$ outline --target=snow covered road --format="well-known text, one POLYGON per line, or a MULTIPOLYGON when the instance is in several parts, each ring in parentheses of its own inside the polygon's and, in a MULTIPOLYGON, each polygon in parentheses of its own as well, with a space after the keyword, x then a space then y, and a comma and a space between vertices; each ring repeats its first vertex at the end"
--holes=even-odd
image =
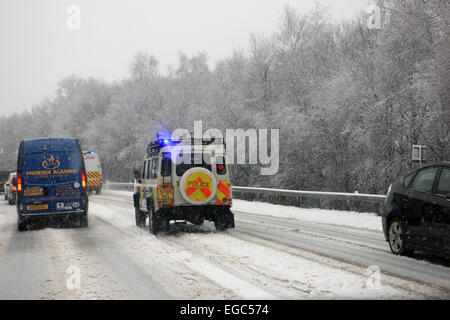
POLYGON ((135 225, 131 192, 110 191, 104 194, 90 196, 89 228, 81 229, 52 225, 27 232, 17 232, 15 207, 7 205, 6 201, 0 201, 0 299, 331 299, 341 298, 360 299, 406 299, 450 298, 450 268, 442 264, 391 255, 377 223, 378 217, 371 215, 319 211, 310 212, 303 209, 237 201, 233 208, 236 218, 236 229, 216 233, 213 224, 207 222, 202 226, 183 224, 172 225, 168 233, 155 236, 135 225), (80 288, 71 288, 72 270, 80 270, 80 288))

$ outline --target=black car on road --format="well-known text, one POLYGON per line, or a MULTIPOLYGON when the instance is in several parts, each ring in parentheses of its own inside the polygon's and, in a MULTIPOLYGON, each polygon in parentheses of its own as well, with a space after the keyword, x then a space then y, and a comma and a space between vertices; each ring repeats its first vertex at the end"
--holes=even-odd
POLYGON ((399 255, 410 255, 416 250, 424 251, 443 256, 450 257, 450 161, 428 165, 420 168, 395 181, 389 188, 384 206, 382 221, 385 238, 389 243, 392 253, 399 255))

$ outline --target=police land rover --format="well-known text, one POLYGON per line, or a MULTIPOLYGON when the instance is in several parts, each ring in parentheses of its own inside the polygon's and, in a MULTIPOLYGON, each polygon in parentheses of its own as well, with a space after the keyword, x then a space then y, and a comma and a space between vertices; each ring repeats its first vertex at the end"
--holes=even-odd
POLYGON ((133 197, 134 201, 136 225, 145 228, 147 216, 149 219, 148 227, 151 233, 155 234, 169 229, 171 220, 183 220, 200 226, 206 220, 214 222, 216 230, 223 231, 229 228, 234 228, 234 216, 231 211, 232 201, 231 186, 226 158, 226 149, 223 139, 198 139, 191 138, 178 140, 170 139, 159 139, 149 143, 142 170, 135 170, 136 185, 133 197))

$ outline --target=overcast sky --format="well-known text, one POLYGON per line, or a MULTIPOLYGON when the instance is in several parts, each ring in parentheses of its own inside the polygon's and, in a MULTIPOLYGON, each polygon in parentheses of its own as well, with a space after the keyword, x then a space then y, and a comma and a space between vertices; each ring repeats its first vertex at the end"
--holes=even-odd
MULTIPOLYGON (((73 73, 85 77, 91 76, 109 81, 119 80, 127 76, 129 63, 136 52, 142 51, 154 54, 165 71, 167 65, 177 65, 179 51, 192 55, 202 51, 206 51, 211 63, 231 54, 235 48, 247 46, 251 32, 262 32, 269 35, 277 30, 284 4, 289 4, 303 14, 311 9, 317 0, 130 0, 0 0, 0 115, 8 115, 28 109, 37 104, 46 96, 52 96, 59 80, 73 73), (66 9, 71 5, 77 5, 80 9, 80 30, 71 30, 66 26, 70 15, 66 9)), ((333 19, 350 19, 368 6, 368 0, 318 0, 330 8, 330 13, 333 19)))

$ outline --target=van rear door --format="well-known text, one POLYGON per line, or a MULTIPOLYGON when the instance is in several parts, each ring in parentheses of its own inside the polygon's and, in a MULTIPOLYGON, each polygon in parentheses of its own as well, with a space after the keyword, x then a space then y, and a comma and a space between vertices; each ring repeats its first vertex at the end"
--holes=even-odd
POLYGON ((59 148, 52 150, 51 144, 41 150, 24 150, 23 159, 23 172, 22 176, 23 184, 23 207, 24 213, 50 213, 55 212, 60 213, 77 211, 81 210, 82 198, 81 174, 82 168, 81 156, 77 148, 59 148))

